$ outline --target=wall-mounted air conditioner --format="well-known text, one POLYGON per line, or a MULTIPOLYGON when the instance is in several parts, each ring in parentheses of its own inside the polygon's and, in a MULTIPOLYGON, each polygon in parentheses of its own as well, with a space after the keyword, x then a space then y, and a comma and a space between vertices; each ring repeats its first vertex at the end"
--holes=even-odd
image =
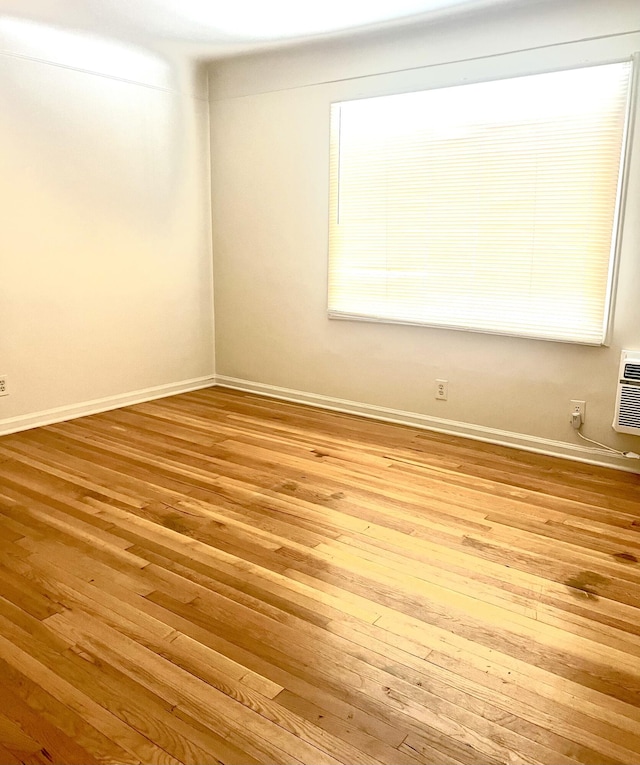
POLYGON ((615 413, 613 427, 618 432, 640 435, 640 351, 623 351, 621 355, 615 413))

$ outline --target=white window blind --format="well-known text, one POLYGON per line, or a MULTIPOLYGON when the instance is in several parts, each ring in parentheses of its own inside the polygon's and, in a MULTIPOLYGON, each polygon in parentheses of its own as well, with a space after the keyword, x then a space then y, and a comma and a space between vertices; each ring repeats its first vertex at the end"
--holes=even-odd
POLYGON ((596 344, 604 342, 609 306, 631 76, 631 61, 427 91, 332 104, 329 284, 329 314, 333 317, 423 324, 596 344))

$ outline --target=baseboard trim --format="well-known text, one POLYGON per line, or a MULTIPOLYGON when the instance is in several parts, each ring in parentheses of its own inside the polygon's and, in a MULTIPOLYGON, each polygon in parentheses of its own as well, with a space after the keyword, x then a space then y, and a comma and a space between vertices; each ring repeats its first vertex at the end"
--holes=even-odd
POLYGON ((216 386, 258 394, 263 396, 369 418, 392 423, 408 425, 449 435, 453 435, 550 456, 554 456, 598 466, 609 467, 633 473, 640 473, 640 467, 626 463, 623 458, 607 455, 583 446, 507 431, 400 410, 331 397, 222 375, 216 375, 216 386))
POLYGON ((0 420, 0 436, 22 431, 33 428, 56 423, 152 400, 215 386, 215 376, 206 376, 177 382, 148 388, 132 392, 89 401, 74 405, 55 408, 17 417, 0 420))
POLYGON ((0 420, 0 436, 18 432, 144 402, 210 387, 218 386, 291 402, 392 423, 408 425, 449 435, 457 436, 536 453, 640 474, 640 466, 626 462, 621 458, 610 456, 582 446, 493 428, 358 402, 221 375, 200 377, 67 406, 0 420))

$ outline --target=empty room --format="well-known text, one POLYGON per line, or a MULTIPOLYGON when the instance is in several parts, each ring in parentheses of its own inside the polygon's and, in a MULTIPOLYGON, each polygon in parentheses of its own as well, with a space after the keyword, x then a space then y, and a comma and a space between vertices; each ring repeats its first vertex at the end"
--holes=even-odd
POLYGON ((318 3, 284 0, 0 0, 0 765, 637 765, 640 761, 640 5, 636 0, 328 0, 318 3))

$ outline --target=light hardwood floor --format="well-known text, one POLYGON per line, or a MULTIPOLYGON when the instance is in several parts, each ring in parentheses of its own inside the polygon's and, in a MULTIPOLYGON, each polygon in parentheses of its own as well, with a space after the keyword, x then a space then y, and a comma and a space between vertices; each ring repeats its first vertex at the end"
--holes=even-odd
POLYGON ((253 763, 389 763, 395 765, 483 763, 609 764, 640 761, 640 477, 216 388, 130 407, 0 439, 0 763, 161 763, 249 765, 253 763))

